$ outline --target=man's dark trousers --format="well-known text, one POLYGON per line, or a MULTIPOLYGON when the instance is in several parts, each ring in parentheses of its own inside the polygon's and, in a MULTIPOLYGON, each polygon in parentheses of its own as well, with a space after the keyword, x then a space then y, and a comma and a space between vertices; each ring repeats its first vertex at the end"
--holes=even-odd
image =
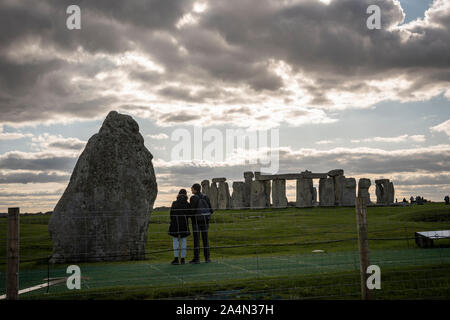
POLYGON ((194 248, 194 260, 200 261, 200 235, 203 243, 205 260, 209 260, 210 258, 209 242, 208 237, 209 220, 209 216, 201 215, 197 215, 193 220, 193 226, 194 248))

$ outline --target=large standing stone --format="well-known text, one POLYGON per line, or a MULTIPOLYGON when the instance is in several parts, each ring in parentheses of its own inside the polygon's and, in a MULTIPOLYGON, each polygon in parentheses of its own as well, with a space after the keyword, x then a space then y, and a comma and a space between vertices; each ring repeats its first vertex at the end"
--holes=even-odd
POLYGON ((334 184, 335 200, 335 204, 336 206, 340 206, 343 205, 343 196, 345 185, 345 176, 341 175, 338 175, 333 177, 334 184))
POLYGON ((276 179, 272 181, 272 205, 275 207, 284 208, 285 206, 286 208, 288 203, 286 195, 286 180, 282 179, 276 179))
POLYGON ((353 206, 355 205, 356 195, 356 179, 354 178, 346 178, 345 180, 343 192, 342 205, 347 206, 353 206))
POLYGON ((251 184, 251 208, 264 208, 270 206, 270 180, 264 181, 254 180, 251 184))
POLYGON ((370 179, 364 178, 360 178, 358 184, 358 198, 361 198, 365 200, 366 205, 370 204, 371 203, 369 189, 371 185, 371 183, 370 179))
POLYGON ((230 194, 229 187, 228 183, 222 180, 219 180, 218 187, 218 208, 221 209, 229 209, 231 206, 231 199, 230 194))
POLYGON ((388 205, 393 203, 395 194, 394 189, 393 183, 388 180, 390 179, 380 179, 375 181, 376 185, 377 204, 388 205))
POLYGON ((157 185, 152 162, 153 156, 146 148, 137 123, 129 116, 112 111, 108 114, 99 132, 90 138, 75 167, 66 190, 56 205, 49 223, 49 230, 53 245, 52 261, 58 263, 88 261, 134 260, 145 258, 145 247, 150 216, 157 193, 157 185))
POLYGON ((232 184, 233 191, 231 199, 232 204, 232 208, 239 209, 244 208, 245 206, 245 183, 236 181, 232 184))
POLYGON ((219 192, 218 189, 217 184, 218 183, 212 182, 209 188, 209 197, 211 205, 211 206, 213 209, 217 209, 218 207, 218 196, 219 192))
POLYGON ((319 181, 319 194, 320 206, 334 206, 335 202, 334 182, 333 178, 321 178, 319 181))
POLYGON ((299 207, 309 207, 313 206, 314 198, 314 190, 313 183, 312 179, 304 178, 299 178, 301 179, 297 179, 296 192, 296 206, 299 207))
POLYGON ((394 203, 395 195, 395 191, 394 187, 393 182, 389 182, 388 197, 388 203, 390 204, 394 203))
POLYGON ((209 199, 210 197, 210 185, 209 180, 203 180, 201 183, 201 189, 202 189, 201 191, 202 193, 207 195, 209 199))
POLYGON ((246 208, 250 208, 251 204, 250 197, 251 199, 251 185, 254 177, 254 173, 250 171, 246 172, 244 172, 245 185, 244 188, 244 205, 246 208))

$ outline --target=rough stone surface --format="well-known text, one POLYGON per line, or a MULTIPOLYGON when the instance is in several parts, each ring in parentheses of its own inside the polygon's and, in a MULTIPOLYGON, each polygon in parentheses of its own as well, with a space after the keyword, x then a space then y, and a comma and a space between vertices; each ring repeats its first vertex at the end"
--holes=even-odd
POLYGON ((390 204, 394 203, 395 195, 395 191, 394 187, 393 182, 389 182, 388 200, 389 204, 390 204))
POLYGON ((314 190, 313 183, 312 179, 300 178, 302 179, 297 179, 296 192, 296 206, 299 207, 309 207, 313 206, 314 194, 314 190))
POLYGON ((251 182, 251 208, 264 208, 270 206, 270 181, 261 181, 255 180, 251 182), (268 200, 269 198, 269 202, 268 204, 268 200))
POLYGON ((287 203, 288 203, 286 195, 286 180, 281 179, 277 179, 272 181, 272 205, 275 207, 280 207, 282 208, 287 207, 287 203))
POLYGON ((334 206, 335 202, 334 183, 334 182, 333 178, 321 178, 319 182, 319 194, 320 206, 334 206))
POLYGON ((211 206, 213 209, 217 209, 218 207, 218 192, 219 194, 218 188, 216 183, 212 182, 209 188, 209 196, 208 196, 210 200, 211 206))
POLYGON ((343 192, 342 205, 347 206, 353 206, 355 205, 356 195, 356 179, 354 178, 345 178, 345 180, 343 192))
POLYGON ((315 187, 313 187, 313 204, 314 206, 317 202, 317 188, 315 187))
POLYGON ((332 170, 328 172, 328 176, 333 177, 341 175, 344 175, 344 170, 342 169, 335 169, 333 170, 332 170))
POLYGON ((226 178, 222 177, 220 178, 213 178, 212 181, 214 183, 218 183, 227 181, 226 180, 226 178))
POLYGON ((210 185, 209 180, 203 180, 201 183, 201 192, 205 194, 210 198, 210 185))
POLYGON ((271 181, 264 181, 265 197, 265 207, 270 207, 271 205, 271 181))
POLYGON ((245 207, 245 183, 243 182, 239 182, 235 181, 232 185, 233 191, 231 199, 232 204, 232 208, 240 209, 245 207))
POLYGON ((371 185, 371 183, 370 179, 364 178, 360 178, 358 184, 358 197, 361 198, 365 199, 365 203, 367 204, 371 204, 369 189, 371 185))
POLYGON ((221 181, 218 184, 218 208, 221 209, 227 209, 231 208, 231 199, 230 195, 229 186, 227 182, 221 181))
POLYGON ((244 177, 245 181, 251 181, 254 177, 254 173, 251 171, 248 171, 244 172, 244 177))
POLYGON ((244 194, 244 205, 246 208, 250 208, 251 206, 250 197, 251 199, 251 184, 253 180, 254 175, 253 172, 249 171, 251 172, 244 172, 245 185, 244 194))
POLYGON ((333 176, 334 185, 335 199, 335 204, 336 206, 340 206, 343 205, 343 196, 345 184, 345 176, 341 175, 336 175, 338 176, 333 176))
POLYGON ((376 188, 377 204, 388 205, 393 203, 394 201, 395 193, 393 183, 388 180, 390 179, 378 179, 380 180, 375 180, 376 186, 376 188))
POLYGON ((55 207, 49 223, 49 230, 53 245, 52 261, 59 263, 89 261, 135 260, 145 258, 145 247, 150 216, 157 193, 157 185, 152 162, 153 155, 145 148, 143 138, 139 132, 139 126, 130 116, 119 114, 113 111, 108 114, 99 132, 90 138, 75 167, 66 190, 55 207))

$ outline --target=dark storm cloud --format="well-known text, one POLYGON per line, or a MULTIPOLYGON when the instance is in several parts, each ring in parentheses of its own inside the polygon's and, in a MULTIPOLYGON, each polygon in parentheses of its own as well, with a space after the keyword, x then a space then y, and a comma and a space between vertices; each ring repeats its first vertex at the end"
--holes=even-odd
POLYGON ((0 25, 2 32, 0 43, 7 44, 17 40, 23 40, 30 36, 36 37, 49 44, 57 44, 61 49, 72 50, 80 46, 89 51, 120 52, 130 47, 130 43, 127 39, 127 26, 134 26, 143 28, 149 31, 170 30, 175 28, 175 23, 192 5, 192 1, 162 0, 149 0, 145 1, 135 0, 122 1, 116 0, 98 0, 94 1, 86 0, 64 0, 30 1, 24 0, 15 1, 7 0, 0 3, 0 25), (82 31, 72 32, 66 29, 66 20, 68 16, 65 9, 70 5, 79 5, 82 11, 82 31))
MULTIPOLYGON (((388 151, 379 149, 359 148, 352 149, 346 148, 337 148, 327 151, 312 149, 302 149, 294 151, 290 149, 282 148, 279 155, 279 163, 280 173, 292 173, 307 170, 315 172, 326 172, 331 169, 342 168, 347 176, 359 175, 395 177, 396 184, 403 185, 450 184, 450 145, 394 151, 388 151)), ((198 180, 209 179, 215 177, 226 177, 230 180, 242 180, 243 171, 260 171, 260 166, 241 163, 235 163, 229 158, 224 165, 199 165, 195 163, 167 163, 155 162, 155 172, 165 175, 164 182, 166 186, 185 184, 195 176, 198 180)))
POLYGON ((63 182, 67 182, 71 175, 63 175, 52 173, 38 173, 36 174, 28 172, 13 172, 5 174, 0 173, 0 184, 16 184, 39 183, 46 183, 63 182))
POLYGON ((72 141, 56 141, 51 143, 49 143, 47 147, 60 149, 67 150, 80 150, 84 148, 85 144, 84 142, 72 141))
POLYGON ((50 154, 44 155, 34 155, 31 157, 27 154, 16 152, 9 152, 0 156, 0 169, 19 170, 26 170, 39 171, 54 170, 70 172, 75 165, 76 161, 76 157, 62 156, 54 156, 50 154))
MULTIPOLYGON (((286 80, 274 71, 274 63, 284 61, 298 83, 306 92, 311 108, 341 107, 328 96, 330 91, 362 95, 368 93, 377 94, 378 98, 363 103, 364 107, 391 97, 375 86, 363 82, 371 80, 387 81, 404 75, 412 83, 390 93, 399 99, 421 99, 420 92, 437 92, 435 88, 448 88, 450 67, 450 35, 449 31, 450 11, 443 0, 436 0, 433 8, 428 11, 426 19, 409 25, 401 30, 394 28, 405 18, 400 5, 392 0, 333 0, 328 6, 316 0, 286 1, 262 0, 249 0, 209 1, 203 13, 192 12, 193 1, 158 0, 150 1, 71 1, 67 0, 25 1, 4 0, 0 4, 0 106, 3 122, 13 123, 48 120, 58 121, 59 117, 86 118, 98 117, 117 104, 128 104, 129 97, 118 97, 105 91, 119 91, 127 81, 154 95, 165 103, 180 102, 227 104, 252 102, 258 104, 270 98, 280 97, 280 101, 291 101, 292 90, 287 88, 295 79, 286 80), (137 66, 119 65, 117 61, 124 53, 139 52, 165 70, 161 73, 155 73, 137 66), (69 31, 66 27, 66 7, 73 4, 80 5, 82 12, 82 30, 69 31), (368 30, 366 8, 375 3, 382 8, 382 30, 368 30), (177 28, 177 24, 189 12, 195 21, 177 28), (243 91, 235 94, 226 94, 222 89, 228 86, 239 87, 243 91), (99 71, 107 74, 104 79, 94 80, 99 71), (31 44, 44 52, 28 52, 31 44), (172 83, 183 84, 182 89, 174 87, 172 83), (76 82, 74 78, 90 80, 76 82)), ((180 116, 169 116, 166 123, 179 123, 180 116)), ((351 101, 347 105, 358 107, 355 102, 351 101)))
POLYGON ((200 101, 203 99, 198 99, 191 91, 183 88, 173 87, 166 87, 164 88, 159 90, 158 93, 163 96, 173 98, 174 100, 191 101, 200 101))
POLYGON ((296 168, 300 163, 303 168, 315 171, 325 168, 342 168, 354 174, 369 174, 402 173, 429 172, 429 173, 450 172, 450 146, 435 147, 406 150, 388 151, 376 149, 360 148, 351 149, 349 148, 338 148, 328 151, 310 150, 306 149, 299 152, 281 151, 280 156, 280 167, 285 168, 296 168))
POLYGON ((396 178, 396 184, 399 185, 403 185, 407 186, 412 185, 450 185, 450 174, 448 173, 444 173, 440 174, 437 174, 433 176, 425 175, 427 176, 420 176, 404 177, 396 178))
POLYGON ((163 122, 170 123, 181 123, 188 122, 193 120, 198 119, 202 116, 200 115, 190 114, 186 112, 181 112, 177 113, 172 113, 160 116, 160 120, 163 122))

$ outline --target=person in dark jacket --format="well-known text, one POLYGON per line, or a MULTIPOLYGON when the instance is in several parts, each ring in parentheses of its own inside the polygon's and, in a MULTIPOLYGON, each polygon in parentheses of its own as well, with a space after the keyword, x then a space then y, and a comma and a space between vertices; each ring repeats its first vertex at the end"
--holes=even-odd
POLYGON ((187 248, 187 238, 190 234, 188 219, 191 214, 191 206, 188 202, 187 192, 185 189, 181 189, 177 197, 177 200, 172 203, 170 211, 170 222, 169 233, 173 238, 174 259, 171 264, 175 265, 180 264, 185 264, 185 260, 187 248), (181 251, 181 262, 179 259, 179 251, 181 251))
POLYGON ((191 216, 193 232, 194 242, 194 256, 193 260, 188 263, 196 264, 200 263, 200 235, 203 242, 205 261, 207 263, 211 262, 210 257, 209 241, 208 236, 208 232, 210 216, 213 212, 209 198, 205 195, 201 193, 201 186, 197 183, 192 186, 191 190, 193 194, 190 199, 190 203, 192 208, 192 214, 191 216))

